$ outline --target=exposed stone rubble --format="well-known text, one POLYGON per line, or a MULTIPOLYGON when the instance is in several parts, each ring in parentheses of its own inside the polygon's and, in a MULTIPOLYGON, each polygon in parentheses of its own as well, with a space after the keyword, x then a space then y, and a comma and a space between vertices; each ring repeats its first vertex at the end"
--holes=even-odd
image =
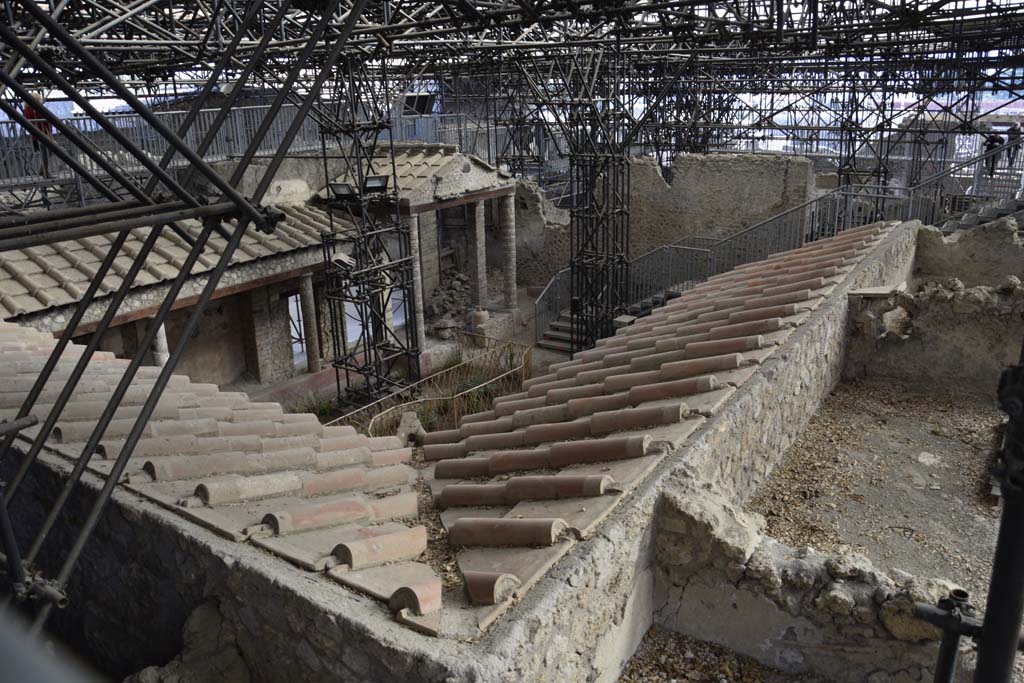
POLYGON ((468 274, 453 269, 449 269, 441 273, 440 285, 433 290, 425 305, 428 333, 445 341, 454 337, 454 330, 466 328, 469 313, 472 309, 471 287, 468 274))
POLYGON ((852 328, 845 375, 850 378, 873 377, 911 382, 927 382, 935 385, 966 387, 975 391, 990 392, 1003 368, 1017 360, 1024 331, 1024 287, 1016 275, 1001 274, 995 286, 982 285, 966 287, 963 281, 954 277, 927 280, 914 292, 894 290, 887 293, 852 293, 851 298, 852 328))
POLYGON ((714 641, 780 670, 797 673, 809 671, 838 682, 929 680, 939 631, 912 618, 914 602, 933 603, 954 587, 947 582, 879 571, 867 558, 859 555, 830 555, 808 548, 794 549, 762 535, 763 518, 740 510, 711 485, 680 472, 662 498, 656 520, 656 557, 663 580, 655 620, 668 628, 699 638, 714 641))
POLYGON ((944 235, 938 228, 926 227, 919 231, 914 275, 917 280, 939 279, 956 276, 967 288, 979 285, 1000 286, 1007 275, 1014 275, 1024 279, 1024 241, 1018 233, 1019 225, 1013 216, 1004 218, 957 231, 950 235, 944 235))
POLYGON ((196 608, 188 618, 182 633, 183 643, 182 653, 166 665, 148 667, 125 679, 124 683, 224 683, 250 683, 252 676, 238 649, 233 629, 223 618, 216 602, 208 602, 196 608))

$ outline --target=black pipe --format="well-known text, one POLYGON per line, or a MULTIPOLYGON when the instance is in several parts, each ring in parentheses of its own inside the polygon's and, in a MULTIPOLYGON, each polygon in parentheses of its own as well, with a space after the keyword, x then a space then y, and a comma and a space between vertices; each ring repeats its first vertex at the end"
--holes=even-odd
MULTIPOLYGON (((124 299, 131 289, 150 252, 155 245, 161 229, 157 227, 150 232, 118 288, 112 296, 105 312, 87 343, 32 443, 15 474, 5 489, 5 501, 10 499, 36 459, 77 386, 102 338, 124 299)), ((42 389, 42 385, 37 381, 22 407, 22 413, 32 408, 42 389)), ((78 325, 78 320, 72 319, 62 338, 66 336, 70 337, 70 332, 78 325)), ((36 551, 29 551, 30 561, 34 559, 36 551)), ((56 349, 50 358, 59 357, 60 353, 56 349)), ((77 479, 73 469, 70 479, 77 479)), ((49 372, 43 372, 41 376, 49 376, 49 372)), ((119 249, 111 251, 117 255, 119 249)), ((103 280, 101 275, 97 280, 103 280)))
POLYGON ((64 230, 53 231, 43 234, 23 236, 7 239, 0 238, 0 252, 34 246, 110 233, 127 231, 137 228, 164 224, 186 219, 214 216, 222 216, 235 211, 236 207, 231 201, 206 206, 172 211, 153 215, 124 219, 64 230))
POLYGON ((183 202, 168 202, 170 203, 123 207, 118 204, 92 207, 90 214, 34 223, 26 225, 0 228, 0 239, 10 239, 17 237, 46 234, 50 232, 61 231, 96 224, 98 220, 107 223, 123 219, 137 218, 159 212, 187 210, 188 205, 183 202))
POLYGON ((257 208, 252 205, 230 184, 217 173, 193 150, 172 131, 167 128, 133 93, 88 50, 48 14, 38 7, 33 0, 19 0, 20 4, 58 40, 77 56, 106 83, 111 90, 127 103, 171 145, 177 148, 186 159, 203 173, 218 190, 262 230, 264 226, 264 218, 257 208))
POLYGON ((987 683, 1010 682, 1016 651, 1016 640, 1024 613, 1024 544, 1020 541, 1024 530, 1024 364, 1005 369, 1000 377, 998 396, 1000 408, 1009 416, 1004 442, 1000 474, 1003 506, 986 610, 979 647, 975 681, 987 683))
MULTIPOLYGON (((62 90, 119 144, 134 157, 151 173, 159 177, 161 182, 183 200, 194 206, 200 205, 197 199, 190 195, 185 189, 149 158, 147 154, 139 149, 114 125, 100 112, 68 81, 55 70, 51 65, 25 45, 9 27, 0 24, 0 38, 20 53, 56 86, 62 90)), ((44 117, 48 109, 43 106, 40 112, 44 117)), ((88 147, 82 147, 83 151, 89 154, 88 147)), ((10 87, 15 88, 15 84, 7 83, 10 87)), ((30 1, 29 6, 35 7, 30 1)), ((0 80, 5 80, 0 74, 0 80)), ((126 188, 135 186, 132 184, 126 188)))
MULTIPOLYGON (((191 270, 203 249, 212 231, 212 221, 206 221, 195 248, 191 251, 161 304, 135 354, 127 367, 76 462, 72 472, 34 540, 27 557, 29 561, 34 561, 42 547, 49 532, 88 465, 106 430, 151 346, 159 325, 163 323, 186 280, 191 276, 191 270)), ((63 579, 58 578, 58 586, 63 588, 68 574, 91 531, 83 528, 62 568, 63 579)), ((108 489, 112 490, 119 476, 112 472, 107 475, 104 487, 94 503, 89 519, 93 526, 109 496, 108 489)), ((37 624, 41 626, 42 621, 37 619, 37 624)))
MULTIPOLYGON (((0 230, 11 227, 26 225, 62 218, 73 218, 78 216, 94 214, 98 209, 93 206, 79 207, 50 210, 45 212, 22 214, 16 214, 0 218, 0 230)), ((119 208, 127 208, 144 205, 142 201, 135 200, 125 200, 118 203, 119 208)), ((0 108, 5 103, 0 100, 0 108)), ((112 198, 116 199, 116 195, 112 198)))

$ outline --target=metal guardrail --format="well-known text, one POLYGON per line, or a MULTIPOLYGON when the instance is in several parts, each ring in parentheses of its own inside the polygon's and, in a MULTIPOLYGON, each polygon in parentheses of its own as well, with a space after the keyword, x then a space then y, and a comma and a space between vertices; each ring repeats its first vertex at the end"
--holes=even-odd
POLYGON ((417 412, 422 424, 430 431, 441 428, 436 423, 437 419, 453 420, 455 425, 463 415, 485 409, 488 397, 518 389, 530 373, 532 347, 512 341, 495 339, 465 331, 458 331, 459 353, 470 357, 372 403, 361 407, 329 422, 325 426, 344 424, 353 426, 371 436, 393 434, 404 412, 412 410, 417 412))
MULTIPOLYGON (((834 236, 848 229, 878 221, 919 220, 926 224, 936 224, 959 210, 980 211, 1008 200, 1021 198, 1024 191, 1024 143, 1023 139, 1013 165, 996 166, 995 175, 1005 179, 999 183, 984 183, 992 159, 1001 160, 1010 150, 1009 144, 958 163, 912 187, 877 185, 844 186, 782 212, 741 231, 723 238, 701 235, 687 236, 674 243, 656 248, 631 261, 628 305, 633 306, 668 290, 681 291, 712 275, 728 271, 740 265, 764 259, 776 253, 797 248, 807 243, 834 236), (959 179, 973 176, 976 194, 964 195, 959 179), (670 249, 687 250, 685 258, 670 256, 670 249), (956 206, 956 199, 971 198, 964 206, 956 206)), ((555 275, 536 302, 536 336, 539 341, 549 324, 568 307, 569 270, 565 269, 555 275)))
POLYGON ((565 268, 556 273, 535 300, 534 307, 535 341, 540 341, 544 332, 570 305, 571 280, 571 273, 570 268, 565 268))

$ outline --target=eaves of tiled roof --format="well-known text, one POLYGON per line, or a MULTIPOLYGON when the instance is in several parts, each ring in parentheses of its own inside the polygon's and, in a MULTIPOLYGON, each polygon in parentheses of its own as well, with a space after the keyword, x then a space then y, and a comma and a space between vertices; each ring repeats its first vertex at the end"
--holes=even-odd
MULTIPOLYGON (((0 319, 15 319, 20 316, 74 303, 80 300, 111 246, 114 235, 101 235, 0 253, 0 319)), ((270 234, 248 229, 232 261, 232 266, 319 246, 321 231, 329 230, 329 217, 322 210, 307 206, 281 206, 286 216, 270 234)), ((188 244, 170 229, 164 229, 136 279, 134 287, 145 287, 173 279, 180 271, 190 250, 188 244)), ((101 287, 98 297, 117 290, 148 233, 149 227, 132 230, 101 287)), ((213 233, 192 271, 193 276, 213 269, 226 244, 223 238, 213 233)), ((181 225, 188 234, 196 238, 202 228, 197 221, 184 221, 181 225)))

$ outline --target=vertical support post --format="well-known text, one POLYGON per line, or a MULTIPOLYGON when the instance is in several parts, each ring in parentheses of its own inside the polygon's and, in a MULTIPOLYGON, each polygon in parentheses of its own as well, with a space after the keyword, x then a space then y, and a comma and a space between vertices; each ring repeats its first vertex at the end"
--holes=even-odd
POLYGON ((478 307, 483 307, 486 302, 488 285, 487 281, 486 262, 485 201, 477 201, 474 205, 474 218, 471 227, 471 246, 469 251, 471 290, 473 297, 473 304, 478 307))
POLYGON ((321 368, 321 360, 315 301, 311 273, 306 273, 300 276, 300 304, 302 313, 307 363, 307 372, 316 374, 321 368))
MULTIPOLYGON (((165 325, 162 321, 158 326, 151 348, 155 365, 158 367, 164 367, 169 358, 169 350, 165 325)), ((150 324, 154 324, 155 321, 150 320, 150 324)))
POLYGON ((413 310, 417 344, 422 351, 425 344, 425 331, 423 291, 421 265, 419 229, 419 214, 412 214, 409 219, 410 253, 412 264, 412 273, 414 301, 413 310))
POLYGON ((515 193, 498 199, 499 209, 499 224, 502 238, 504 255, 504 303, 507 308, 514 311, 517 307, 516 239, 515 216, 515 193))

